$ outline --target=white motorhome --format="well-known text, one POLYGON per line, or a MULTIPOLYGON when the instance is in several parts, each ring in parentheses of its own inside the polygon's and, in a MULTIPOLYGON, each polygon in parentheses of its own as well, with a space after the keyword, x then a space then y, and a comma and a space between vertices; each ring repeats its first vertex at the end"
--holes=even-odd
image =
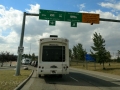
POLYGON ((38 72, 38 76, 41 77, 41 75, 57 75, 61 77, 63 76, 61 75, 68 74, 69 74, 69 42, 68 40, 63 38, 59 38, 55 35, 50 35, 50 38, 44 38, 40 39, 39 46, 38 64, 37 70, 38 72))
POLYGON ((31 60, 32 59, 26 58, 22 59, 22 62, 21 63, 25 65, 26 65, 30 64, 31 60))

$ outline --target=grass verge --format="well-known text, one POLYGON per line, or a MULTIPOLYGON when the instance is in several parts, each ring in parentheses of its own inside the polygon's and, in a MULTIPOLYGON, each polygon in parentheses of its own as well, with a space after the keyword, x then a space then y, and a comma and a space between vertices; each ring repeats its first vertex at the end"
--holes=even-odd
POLYGON ((21 70, 21 75, 19 76, 14 76, 15 74, 15 70, 1 70, 0 73, 0 90, 12 90, 16 87, 22 82, 30 75, 31 71, 32 70, 21 70))
POLYGON ((78 63, 72 62, 70 67, 83 69, 88 70, 101 72, 113 74, 118 75, 120 75, 120 63, 112 63, 111 62, 110 67, 108 63, 105 63, 105 68, 107 69, 103 70, 103 66, 101 63, 101 65, 98 63, 96 63, 96 66, 94 63, 90 62, 86 64, 84 63, 78 63), (84 65, 84 66, 83 67, 83 65, 84 65))

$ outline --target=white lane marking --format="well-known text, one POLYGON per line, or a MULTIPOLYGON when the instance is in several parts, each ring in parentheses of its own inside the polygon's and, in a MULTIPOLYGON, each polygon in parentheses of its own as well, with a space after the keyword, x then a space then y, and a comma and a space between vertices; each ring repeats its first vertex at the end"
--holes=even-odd
POLYGON ((78 82, 80 82, 74 78, 70 76, 70 78, 78 82))

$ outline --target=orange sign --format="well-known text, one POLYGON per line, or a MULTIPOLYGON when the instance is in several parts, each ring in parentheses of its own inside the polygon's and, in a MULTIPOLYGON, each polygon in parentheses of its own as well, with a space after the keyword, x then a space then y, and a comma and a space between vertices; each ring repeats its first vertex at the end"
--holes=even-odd
POLYGON ((99 14, 95 14, 87 13, 82 13, 82 22, 85 23, 92 23, 99 24, 99 14))

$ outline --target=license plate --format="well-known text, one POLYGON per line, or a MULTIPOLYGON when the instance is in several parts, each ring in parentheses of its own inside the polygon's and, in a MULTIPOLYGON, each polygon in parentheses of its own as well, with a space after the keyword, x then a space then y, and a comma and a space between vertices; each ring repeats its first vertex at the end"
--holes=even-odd
POLYGON ((52 69, 51 74, 56 74, 57 73, 54 69, 53 71, 52 69))

